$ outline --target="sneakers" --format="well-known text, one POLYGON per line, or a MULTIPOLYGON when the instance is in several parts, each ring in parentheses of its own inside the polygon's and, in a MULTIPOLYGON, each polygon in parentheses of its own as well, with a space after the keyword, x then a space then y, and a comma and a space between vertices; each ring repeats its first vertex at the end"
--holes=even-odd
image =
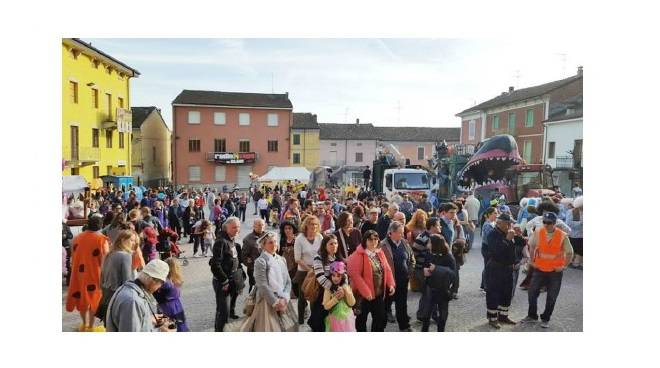
POLYGON ((507 316, 499 316, 498 321, 499 323, 511 325, 515 325, 518 323, 512 320, 507 316))
POLYGON ((458 298, 458 294, 456 293, 452 293, 451 298, 455 300, 459 299, 458 298))
POLYGON ((230 312, 229 318, 230 317, 232 319, 238 319, 241 318, 234 313, 236 312, 230 312))
POLYGON ((408 327, 408 328, 400 330, 400 332, 414 332, 414 330, 410 327, 408 327))
POLYGON ((391 312, 387 312, 387 319, 389 323, 393 323, 397 321, 396 320, 392 313, 391 312))
POLYGON ((527 316, 522 320, 519 322, 524 323, 537 323, 538 321, 538 319, 537 318, 533 318, 529 316, 527 316))
POLYGON ((489 322, 488 324, 492 327, 496 329, 500 329, 501 327, 497 320, 489 320, 489 322))
POLYGON ((541 326, 543 328, 547 328, 545 329, 549 328, 549 321, 541 321, 540 327, 541 326))

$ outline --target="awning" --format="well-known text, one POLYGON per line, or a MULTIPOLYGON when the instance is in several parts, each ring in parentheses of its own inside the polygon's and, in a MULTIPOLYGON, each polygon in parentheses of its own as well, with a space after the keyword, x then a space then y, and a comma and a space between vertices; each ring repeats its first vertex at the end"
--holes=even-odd
POLYGON ((308 183, 310 176, 310 172, 306 168, 302 167, 273 167, 264 175, 258 178, 259 183, 260 182, 293 180, 297 180, 304 183, 308 183))

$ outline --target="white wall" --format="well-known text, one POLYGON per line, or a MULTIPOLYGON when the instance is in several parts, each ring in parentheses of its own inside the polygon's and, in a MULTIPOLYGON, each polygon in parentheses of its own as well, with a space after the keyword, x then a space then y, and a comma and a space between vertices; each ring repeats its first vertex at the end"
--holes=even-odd
POLYGON ((345 165, 346 159, 346 140, 320 140, 320 165, 324 166, 345 165), (336 163, 332 158, 331 151, 336 151, 336 163), (332 146, 331 143, 336 143, 336 146, 332 146))
POLYGON ((346 164, 352 166, 365 166, 367 165, 371 167, 375 158, 376 146, 376 140, 348 140, 346 164), (356 162, 355 160, 357 152, 362 152, 363 158, 361 162, 356 162), (358 146, 359 143, 362 146, 358 146))
MULTIPOLYGON (((551 123, 546 123, 546 132, 544 145, 545 147, 544 153, 548 154, 548 142, 555 142, 555 157, 568 155, 568 151, 573 150, 574 146, 574 140, 583 139, 583 124, 582 119, 567 122, 551 123)), ((556 163, 555 159, 546 158, 546 163, 554 167, 556 163)))

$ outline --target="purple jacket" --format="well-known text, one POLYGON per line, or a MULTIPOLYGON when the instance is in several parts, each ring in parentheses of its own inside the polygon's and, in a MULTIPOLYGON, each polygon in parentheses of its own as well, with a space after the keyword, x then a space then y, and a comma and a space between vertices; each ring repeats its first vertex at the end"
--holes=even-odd
POLYGON ((181 292, 169 279, 153 294, 158 304, 158 309, 168 317, 177 321, 177 332, 187 332, 189 330, 186 324, 183 306, 180 299, 181 292))

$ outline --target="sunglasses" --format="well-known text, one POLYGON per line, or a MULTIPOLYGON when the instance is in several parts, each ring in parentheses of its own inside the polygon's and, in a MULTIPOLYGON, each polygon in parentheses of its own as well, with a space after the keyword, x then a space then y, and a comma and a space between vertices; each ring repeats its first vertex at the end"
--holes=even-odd
POLYGON ((555 223, 556 222, 548 221, 543 221, 543 224, 546 225, 554 225, 555 223))

